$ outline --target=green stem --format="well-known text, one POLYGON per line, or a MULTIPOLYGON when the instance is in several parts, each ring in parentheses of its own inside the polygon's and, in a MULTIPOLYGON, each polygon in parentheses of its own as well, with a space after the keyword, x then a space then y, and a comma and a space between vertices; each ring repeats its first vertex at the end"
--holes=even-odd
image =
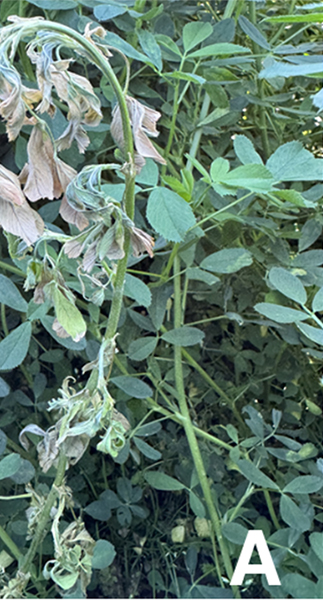
POLYGON ((323 324, 321 320, 316 316, 316 314, 309 310, 306 306, 302 304, 303 305, 301 305, 303 309, 317 324, 322 330, 323 328, 323 324))
MULTIPOLYGON (((186 400, 182 364, 182 350, 181 346, 174 346, 174 355, 175 379, 179 402, 180 411, 183 418, 183 424, 195 467, 203 493, 208 510, 213 530, 219 546, 224 564, 227 577, 231 580, 233 571, 230 557, 226 543, 222 535, 220 518, 215 507, 203 461, 194 430, 186 400)), ((181 291, 180 268, 180 260, 177 254, 174 259, 174 327, 177 328, 181 326, 181 291)), ((217 553, 215 555, 215 563, 220 585, 223 585, 223 580, 219 563, 217 553)))
POLYGON ((12 273, 20 276, 24 278, 25 279, 26 278, 26 274, 21 270, 19 268, 4 261, 0 260, 0 269, 3 269, 8 271, 12 273))
MULTIPOLYGON (((167 144, 163 155, 165 160, 167 161, 173 141, 175 133, 176 123, 177 116, 180 104, 179 102, 179 98, 180 80, 178 80, 175 85, 174 91, 173 104, 173 112, 172 116, 170 129, 167 144)), ((185 56, 183 56, 178 71, 181 72, 185 61, 185 56)), ((165 175, 167 167, 165 164, 162 168, 161 175, 165 175)))
POLYGON ((268 509, 270 515, 273 523, 277 530, 281 529, 280 528, 280 525, 273 505, 269 491, 265 488, 263 491, 268 509))
POLYGON ((227 4, 224 12, 223 19, 226 19, 231 18, 232 15, 234 10, 237 3, 237 0, 227 0, 227 4))
MULTIPOLYGON (((259 123, 261 139, 264 158, 267 160, 271 153, 270 145, 268 135, 266 115, 266 107, 261 104, 258 106, 259 116, 259 123)), ((262 62, 260 54, 260 48, 256 42, 252 41, 253 52, 256 56, 257 54, 256 63, 258 74, 262 68, 262 62)), ((261 101, 265 101, 266 97, 264 89, 265 81, 259 79, 257 75, 257 84, 258 94, 261 101)), ((250 18, 251 22, 256 26, 257 25, 256 12, 256 5, 254 1, 249 3, 250 18)))
POLYGON ((3 528, 0 524, 0 538, 2 541, 7 547, 11 553, 15 558, 18 562, 21 559, 22 555, 19 549, 16 545, 11 538, 3 528))
MULTIPOLYGON (((182 355, 187 361, 203 378, 214 391, 221 397, 222 397, 231 409, 240 425, 245 429, 245 424, 234 402, 222 389, 207 373, 200 365, 190 354, 185 348, 181 348, 182 355)), ((161 326, 161 330, 164 334, 167 330, 165 326, 161 326)), ((179 327, 182 325, 180 323, 179 327)))
POLYGON ((6 319, 5 307, 5 303, 1 303, 1 321, 3 330, 6 337, 9 335, 9 332, 6 319))
MULTIPOLYGON (((179 413, 175 412, 171 412, 167 409, 161 406, 151 398, 147 396, 146 400, 153 410, 162 414, 168 418, 181 425, 183 425, 183 416, 179 413)), ((218 438, 208 433, 196 426, 193 426, 194 430, 197 435, 214 444, 227 450, 228 451, 232 451, 232 446, 218 438)), ((122 363, 118 356, 115 356, 114 361, 116 365, 123 374, 128 376, 129 374, 128 370, 122 363)), ((157 381, 149 372, 148 375, 149 377, 159 393, 163 396, 166 401, 168 400, 162 389, 157 385, 157 381)))
POLYGON ((22 561, 21 570, 24 574, 30 572, 33 560, 46 532, 50 518, 50 514, 58 495, 58 488, 63 484, 67 460, 66 462, 66 456, 61 452, 59 456, 59 460, 55 479, 41 513, 37 527, 28 551, 22 561))
MULTIPOLYGON (((195 158, 199 147, 201 138, 203 131, 203 127, 198 127, 193 136, 191 147, 189 151, 189 156, 195 158)), ((208 113, 211 101, 210 97, 206 92, 205 94, 201 109, 199 118, 200 122, 204 120, 208 113)), ((193 168, 193 163, 187 158, 186 170, 187 169, 192 172, 193 168)))
POLYGON ((242 418, 234 402, 218 385, 207 373, 200 365, 198 362, 193 359, 193 358, 185 348, 181 349, 182 354, 190 365, 198 372, 209 385, 220 397, 222 397, 229 406, 234 414, 237 420, 244 429, 245 427, 245 423, 242 418))

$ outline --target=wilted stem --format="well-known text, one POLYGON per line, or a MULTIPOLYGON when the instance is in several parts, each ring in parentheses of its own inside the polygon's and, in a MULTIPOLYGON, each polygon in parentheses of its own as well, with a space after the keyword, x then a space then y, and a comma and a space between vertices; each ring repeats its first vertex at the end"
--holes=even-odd
MULTIPOLYGON (((120 110, 122 122, 124 141, 124 151, 129 163, 129 167, 125 176, 125 187, 124 200, 126 213, 130 219, 133 219, 134 211, 134 201, 135 171, 133 166, 134 156, 133 138, 131 124, 126 102, 126 99, 121 86, 108 60, 97 47, 76 31, 59 23, 54 23, 50 21, 41 21, 38 23, 33 23, 33 34, 36 29, 56 31, 73 39, 85 49, 90 58, 107 78, 115 93, 120 110)), ((112 301, 105 338, 113 338, 116 333, 122 304, 124 283, 130 247, 130 236, 128 232, 125 233, 124 251, 125 255, 123 259, 119 261, 114 284, 114 295, 112 301)), ((30 32, 30 26, 28 23, 28 28, 30 32)))
POLYGON ((47 498, 46 502, 42 510, 39 520, 38 525, 27 553, 22 561, 21 570, 24 574, 29 572, 35 555, 42 541, 47 529, 51 511, 58 495, 58 488, 62 485, 64 478, 66 466, 66 458, 62 451, 59 456, 59 460, 55 479, 47 498))

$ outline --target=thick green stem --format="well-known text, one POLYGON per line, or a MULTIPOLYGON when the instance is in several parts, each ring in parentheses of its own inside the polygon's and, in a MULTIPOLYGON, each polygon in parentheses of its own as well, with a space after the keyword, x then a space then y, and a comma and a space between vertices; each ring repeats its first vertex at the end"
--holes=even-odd
POLYGON ((58 495, 58 488, 62 485, 64 478, 66 466, 66 456, 61 452, 59 458, 56 476, 53 484, 49 493, 45 504, 42 510, 38 524, 38 525, 27 553, 22 561, 21 570, 24 573, 28 573, 30 570, 36 553, 46 533, 50 519, 50 514, 58 495))
MULTIPOLYGON (((267 127, 266 108, 262 103, 265 101, 266 97, 264 89, 265 81, 261 80, 257 76, 257 85, 258 93, 261 103, 258 108, 260 133, 261 137, 263 154, 266 161, 268 159, 271 153, 267 127)), ((257 56, 256 60, 256 64, 258 73, 261 71, 262 67, 261 57, 259 56, 260 52, 260 48, 256 42, 252 41, 253 53, 257 56)), ((257 21, 256 16, 256 7, 255 2, 250 2, 249 10, 250 18, 251 22, 256 26, 257 21)))
MULTIPOLYGON (((180 411, 183 418, 183 424, 195 467, 203 493, 208 510, 213 530, 219 546, 224 564, 227 577, 231 580, 233 571, 230 557, 226 543, 222 535, 220 519, 214 504, 208 480, 203 461, 194 430, 186 400, 182 364, 182 350, 181 346, 174 346, 174 353, 175 379, 179 403, 180 411)), ((177 328, 181 326, 181 291, 180 268, 180 260, 177 254, 174 259, 174 327, 177 328)), ((223 585, 223 580, 217 554, 215 554, 215 563, 220 584, 223 585)))

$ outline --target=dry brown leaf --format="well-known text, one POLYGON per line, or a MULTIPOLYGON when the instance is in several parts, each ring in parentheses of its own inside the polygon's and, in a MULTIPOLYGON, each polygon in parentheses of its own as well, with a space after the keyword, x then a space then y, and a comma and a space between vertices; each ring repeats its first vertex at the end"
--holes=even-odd
POLYGON ((43 222, 38 213, 32 210, 26 201, 21 189, 19 178, 4 167, 0 165, 0 225, 7 231, 22 238, 28 245, 32 244, 42 235, 44 226, 43 222))
POLYGON ((25 202, 25 198, 23 193, 21 189, 20 182, 18 176, 13 173, 4 167, 5 166, 0 165, 0 198, 7 201, 11 202, 17 205, 23 205, 25 202))
POLYGON ((133 227, 130 231, 130 235, 132 248, 134 257, 137 257, 146 251, 151 258, 153 258, 153 253, 154 239, 148 234, 139 228, 133 227))
POLYGON ((55 332, 58 337, 62 338, 66 338, 70 337, 70 336, 62 326, 57 319, 56 317, 53 322, 52 327, 53 331, 55 332))
POLYGON ((68 125, 61 136, 56 140, 57 146, 58 151, 62 151, 69 148, 74 140, 76 141, 78 148, 79 152, 83 154, 90 143, 90 140, 84 129, 80 123, 78 119, 75 118, 70 120, 68 125))
POLYGON ((96 240, 90 244, 83 258, 82 267, 85 272, 90 272, 94 266, 96 261, 98 240, 96 240))
POLYGON ((36 125, 33 129, 27 145, 28 161, 22 170, 19 176, 20 182, 25 183, 24 192, 28 199, 33 202, 43 198, 53 199, 58 198, 64 193, 69 183, 77 174, 75 170, 60 159, 55 157, 53 145, 48 135, 40 126, 36 125))
POLYGON ((20 78, 15 69, 8 67, 3 67, 0 73, 0 115, 6 122, 6 130, 9 141, 15 140, 19 133, 24 123, 25 117, 25 105, 21 97, 22 89, 20 78))
MULTIPOLYGON (((145 164, 145 158, 151 158, 162 164, 166 164, 164 158, 160 155, 151 142, 148 137, 157 137, 159 134, 156 128, 156 124, 161 116, 159 112, 143 105, 134 98, 127 96, 126 101, 133 132, 134 144, 136 149, 135 160, 138 173, 145 164)), ((110 128, 111 134, 118 146, 123 150, 124 148, 124 139, 121 115, 119 104, 113 109, 113 117, 110 128)))
POLYGON ((75 258, 79 257, 82 252, 84 245, 85 244, 74 239, 73 239, 69 241, 64 245, 64 253, 70 258, 75 258))
POLYGON ((65 221, 69 223, 73 224, 81 231, 86 228, 89 224, 88 220, 82 212, 76 210, 69 204, 65 195, 64 194, 60 207, 60 214, 65 221))
POLYGON ((57 69, 55 65, 51 65, 50 70, 51 80, 61 101, 66 102, 69 108, 68 118, 70 122, 67 128, 58 139, 58 150, 62 150, 69 147, 75 138, 80 152, 84 153, 85 149, 89 143, 89 139, 81 124, 81 122, 94 127, 98 125, 102 118, 102 113, 100 107, 100 103, 94 92, 92 85, 86 78, 77 74, 66 71, 57 69))
POLYGON ((61 195, 63 191, 59 181, 55 167, 54 151, 52 143, 48 135, 40 126, 36 125, 33 129, 29 139, 27 147, 28 157, 28 162, 24 167, 19 177, 21 182, 25 182, 24 192, 28 199, 33 202, 43 198, 52 199, 61 195))

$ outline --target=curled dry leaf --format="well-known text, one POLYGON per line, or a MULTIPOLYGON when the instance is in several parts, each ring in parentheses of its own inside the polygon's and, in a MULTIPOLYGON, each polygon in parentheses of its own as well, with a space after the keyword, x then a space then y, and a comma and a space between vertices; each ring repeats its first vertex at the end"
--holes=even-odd
POLYGON ((22 99, 22 86, 20 77, 18 73, 15 69, 5 62, 0 63, 0 115, 6 122, 6 130, 9 141, 16 139, 24 123, 25 117, 25 105, 22 99))
POLYGON ((60 100, 67 103, 69 109, 68 116, 69 124, 57 141, 57 147, 59 151, 70 147, 74 139, 77 143, 79 151, 83 154, 90 141, 82 125, 97 126, 102 118, 102 114, 99 100, 95 94, 91 83, 84 77, 67 70, 72 59, 53 61, 52 56, 52 48, 50 44, 45 44, 40 54, 34 50, 34 42, 29 47, 27 53, 31 61, 36 64, 36 72, 37 80, 43 99, 37 108, 38 112, 49 112, 52 116, 56 110, 52 98, 52 88, 54 87, 60 100))
POLYGON ((73 224, 81 231, 86 228, 90 224, 83 212, 77 211, 69 204, 65 195, 64 194, 60 207, 60 214, 65 221, 69 223, 73 224))
POLYGON ((64 193, 69 183, 77 174, 75 170, 60 159, 55 157, 53 145, 47 133, 37 124, 33 129, 27 145, 28 161, 23 168, 19 176, 20 181, 24 184, 24 192, 27 198, 33 202, 43 198, 53 199, 58 198, 64 193))
POLYGON ((43 221, 36 211, 32 210, 26 201, 21 189, 20 182, 16 175, 4 167, 0 165, 0 223, 4 230, 22 238, 28 246, 33 243, 42 235, 44 226, 43 221))
POLYGON ((86 39, 96 47, 105 57, 109 58, 113 56, 113 54, 109 51, 107 47, 101 44, 96 44, 92 38, 93 34, 100 38, 104 38, 107 32, 102 26, 97 26, 93 28, 95 29, 90 30, 92 23, 87 23, 85 27, 84 34, 83 34, 86 39))
POLYGON ((136 258, 146 251, 151 258, 153 258, 153 251, 154 241, 153 237, 146 233, 142 230, 138 228, 134 227, 130 229, 130 235, 133 253, 136 258))
MULTIPOLYGON (((162 114, 142 104, 134 98, 127 96, 126 101, 133 132, 134 142, 136 150, 135 161, 138 173, 145 164, 145 158, 151 158, 162 164, 166 164, 165 160, 158 152, 150 141, 148 136, 153 137, 157 137, 159 133, 156 128, 156 124, 162 114)), ((110 128, 111 134, 118 146, 123 150, 124 148, 124 138, 120 108, 117 104, 113 111, 113 117, 110 128)))

